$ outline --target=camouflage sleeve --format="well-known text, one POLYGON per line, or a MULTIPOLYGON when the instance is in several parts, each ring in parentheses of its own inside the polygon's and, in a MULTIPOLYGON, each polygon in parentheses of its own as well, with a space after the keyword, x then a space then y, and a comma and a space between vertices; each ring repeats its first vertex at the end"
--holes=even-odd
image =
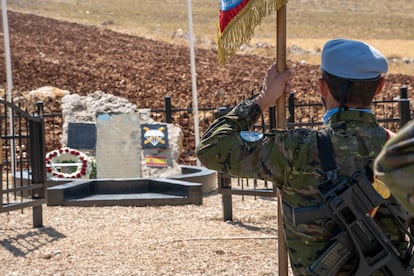
POLYGON ((393 195, 414 215, 414 187, 412 179, 414 176, 414 119, 405 126, 393 137, 387 142, 375 161, 374 167, 376 176, 388 187, 393 195))
POLYGON ((259 106, 251 100, 246 100, 237 106, 227 114, 215 120, 203 136, 196 150, 196 154, 203 165, 211 169, 237 176, 263 179, 273 181, 282 180, 289 166, 288 161, 288 152, 281 150, 285 148, 277 146, 285 143, 279 139, 283 138, 284 132, 264 133, 259 133, 249 132, 249 130, 255 123, 262 114, 259 106))

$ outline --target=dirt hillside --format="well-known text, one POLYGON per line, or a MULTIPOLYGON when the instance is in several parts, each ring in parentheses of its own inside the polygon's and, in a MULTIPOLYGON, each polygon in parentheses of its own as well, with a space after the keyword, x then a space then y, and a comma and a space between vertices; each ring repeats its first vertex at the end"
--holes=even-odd
MULTIPOLYGON (((23 13, 9 12, 13 78, 15 97, 42 86, 51 85, 83 96, 99 90, 129 99, 140 108, 160 109, 164 107, 164 97, 171 96, 173 108, 187 108, 192 106, 192 101, 189 48, 185 47, 123 34, 99 27, 86 26, 23 13)), ((274 60, 252 55, 239 55, 234 57, 227 66, 219 66, 217 62, 217 54, 215 50, 196 49, 197 84, 199 108, 232 105, 259 89, 263 77, 263 73, 274 60)), ((290 85, 295 91, 299 102, 318 101, 319 97, 315 92, 320 70, 317 65, 287 63, 296 72, 290 85)), ((400 75, 389 75, 384 98, 389 99, 397 95, 399 86, 406 84, 412 92, 414 84, 414 76, 400 75)), ((183 114, 174 120, 184 128, 186 144, 190 150, 194 147, 194 135, 191 114, 183 114)), ((59 110, 59 106, 49 102, 45 108, 46 112, 59 110)), ((211 119, 200 121, 201 132, 207 127, 211 119)), ((5 72, 4 56, 0 61, 0 71, 5 72)), ((1 76, 1 82, 6 83, 6 76, 4 72, 1 76)))

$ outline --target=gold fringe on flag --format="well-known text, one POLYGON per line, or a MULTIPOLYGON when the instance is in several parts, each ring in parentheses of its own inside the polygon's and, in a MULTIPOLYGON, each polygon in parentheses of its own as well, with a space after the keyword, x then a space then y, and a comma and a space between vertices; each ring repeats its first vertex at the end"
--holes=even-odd
POLYGON ((222 34, 220 30, 220 26, 218 26, 217 38, 218 44, 218 59, 220 64, 225 64, 229 60, 230 56, 236 52, 241 45, 248 42, 254 34, 254 28, 261 23, 263 17, 267 16, 272 12, 287 4, 288 0, 250 0, 242 10, 235 16, 224 30, 222 34))

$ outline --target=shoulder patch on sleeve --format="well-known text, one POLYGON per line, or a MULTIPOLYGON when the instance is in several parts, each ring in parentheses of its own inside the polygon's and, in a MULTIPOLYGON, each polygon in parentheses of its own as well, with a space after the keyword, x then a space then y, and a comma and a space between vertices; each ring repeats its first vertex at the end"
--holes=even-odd
POLYGON ((244 141, 251 142, 256 142, 262 139, 264 135, 262 134, 264 133, 254 132, 246 131, 242 131, 240 132, 240 136, 244 141))

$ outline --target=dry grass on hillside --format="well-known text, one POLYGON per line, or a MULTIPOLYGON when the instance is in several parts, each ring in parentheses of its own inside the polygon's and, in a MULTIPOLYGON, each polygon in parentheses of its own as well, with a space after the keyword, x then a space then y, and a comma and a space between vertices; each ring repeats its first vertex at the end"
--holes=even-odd
MULTIPOLYGON (((328 38, 345 37, 366 40, 378 48, 389 58, 414 58, 414 43, 412 39, 414 35, 414 6, 410 0, 398 0, 390 2, 386 0, 348 1, 333 0, 329 1, 317 0, 299 1, 293 0, 288 3, 287 16, 287 47, 296 46, 303 50, 300 54, 292 53, 287 58, 297 62, 303 60, 311 64, 319 64, 319 53, 313 53, 317 49, 322 48, 323 44, 328 38)), ((188 13, 187 1, 173 0, 162 0, 155 6, 153 0, 99 0, 87 0, 83 1, 71 0, 56 1, 50 0, 10 0, 8 5, 12 9, 80 23, 90 25, 101 26, 123 32, 149 38, 188 46, 188 39, 186 35, 188 28, 188 13), (181 29, 182 34, 176 32, 181 29)), ((219 3, 212 5, 210 1, 198 0, 193 0, 192 5, 194 29, 197 47, 210 48, 216 48, 216 29, 218 17, 219 3)), ((275 52, 276 14, 265 17, 262 24, 256 28, 255 34, 249 46, 240 53, 254 53, 275 58, 275 52), (266 47, 256 47, 260 44, 266 47)), ((414 65, 401 62, 392 64, 390 72, 414 75, 414 65)))

